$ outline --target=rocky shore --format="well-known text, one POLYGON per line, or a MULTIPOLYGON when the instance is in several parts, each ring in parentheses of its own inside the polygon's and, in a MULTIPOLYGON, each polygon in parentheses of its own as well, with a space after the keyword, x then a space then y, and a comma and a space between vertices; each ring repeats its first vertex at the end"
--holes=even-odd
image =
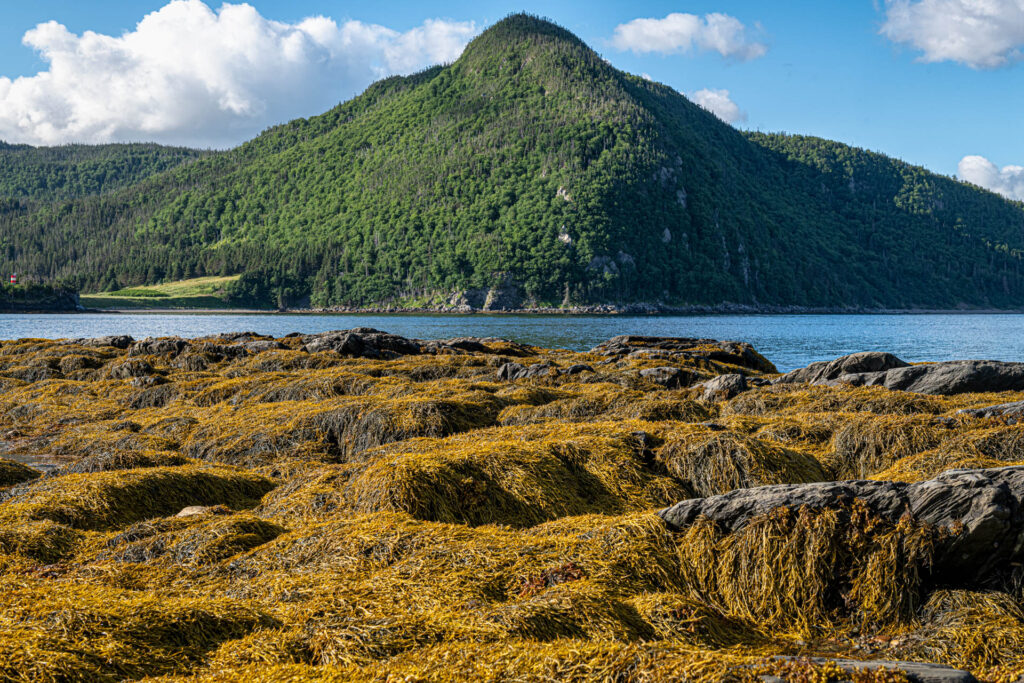
POLYGON ((0 680, 75 681, 625 680, 1014 681, 1024 669, 1024 364, 972 361, 911 365, 890 354, 859 353, 783 374, 747 343, 621 335, 583 353, 542 349, 498 338, 411 339, 368 328, 274 338, 243 332, 201 338, 20 340, 0 342, 0 680))

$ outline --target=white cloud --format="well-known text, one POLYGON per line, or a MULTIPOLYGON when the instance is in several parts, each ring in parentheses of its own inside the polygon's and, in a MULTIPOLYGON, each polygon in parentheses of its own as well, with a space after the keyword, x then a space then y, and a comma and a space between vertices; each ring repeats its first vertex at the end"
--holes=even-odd
POLYGON ((88 31, 79 36, 53 20, 26 32, 23 43, 37 50, 49 69, 30 77, 0 78, 0 139, 37 144, 139 140, 221 147, 239 143, 272 124, 324 111, 388 74, 413 72, 428 65, 455 60, 476 30, 474 23, 430 20, 404 34, 382 26, 353 21, 338 23, 324 16, 312 17, 291 25, 267 19, 248 4, 223 4, 216 12, 200 0, 175 0, 144 17, 133 30, 116 37, 88 31))
POLYGON ((985 157, 971 155, 963 157, 958 166, 958 175, 960 179, 985 188, 1011 199, 1024 201, 1024 167, 1012 165, 999 168, 985 157))
POLYGON ((737 104, 731 99, 729 90, 722 89, 714 90, 705 88, 688 94, 687 97, 692 101, 715 115, 722 120, 731 124, 747 120, 747 113, 741 110, 737 104))
POLYGON ((955 61, 977 69, 1001 67, 1017 61, 1024 57, 1024 0, 885 0, 885 18, 880 33, 894 42, 908 44, 922 52, 920 60, 926 62, 955 61))
POLYGON ((686 53, 696 49, 702 51, 718 52, 721 56, 745 61, 758 58, 767 53, 767 46, 748 38, 746 28, 737 18, 721 13, 710 13, 702 17, 686 13, 672 13, 661 19, 649 18, 638 18, 615 27, 612 42, 614 47, 639 53, 658 52, 664 54, 686 53))

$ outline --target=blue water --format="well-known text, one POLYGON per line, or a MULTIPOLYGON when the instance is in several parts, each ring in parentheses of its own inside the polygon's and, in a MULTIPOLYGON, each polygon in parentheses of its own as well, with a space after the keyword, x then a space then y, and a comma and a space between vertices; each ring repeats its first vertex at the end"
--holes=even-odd
POLYGON ((699 337, 748 341, 784 371, 860 350, 887 350, 908 361, 933 361, 968 358, 1024 361, 1024 314, 802 315, 712 315, 657 317, 501 315, 307 315, 285 314, 164 314, 144 313, 136 314, 0 314, 0 339, 83 337, 125 333, 136 337, 177 335, 188 337, 231 331, 251 331, 278 336, 293 332, 305 333, 368 326, 409 337, 496 336, 544 346, 583 350, 617 334, 638 334, 699 337))

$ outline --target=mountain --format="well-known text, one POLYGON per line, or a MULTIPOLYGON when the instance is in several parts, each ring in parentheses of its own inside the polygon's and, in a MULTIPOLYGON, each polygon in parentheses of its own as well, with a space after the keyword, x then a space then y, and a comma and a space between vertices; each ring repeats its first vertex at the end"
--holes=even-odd
POLYGON ((149 176, 201 157, 209 153, 193 149, 144 144, 68 145, 53 147, 34 147, 27 145, 13 145, 0 141, 0 197, 9 200, 63 200, 104 193, 139 181, 149 176))
POLYGON ((49 279, 72 278, 90 290, 208 275, 241 274, 234 295, 254 303, 313 301, 313 305, 462 304, 495 307, 645 302, 673 305, 740 304, 819 307, 1024 307, 1024 205, 880 155, 815 138, 738 132, 666 86, 615 70, 569 31, 528 15, 512 15, 475 38, 456 62, 407 77, 387 78, 325 114, 277 126, 233 150, 196 159, 102 194, 13 206, 0 214, 0 267, 49 279))

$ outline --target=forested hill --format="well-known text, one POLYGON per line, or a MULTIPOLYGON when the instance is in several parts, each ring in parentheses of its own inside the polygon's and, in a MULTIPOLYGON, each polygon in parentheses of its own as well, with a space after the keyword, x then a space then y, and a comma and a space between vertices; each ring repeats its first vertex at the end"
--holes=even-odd
POLYGON ((45 278, 77 278, 87 291, 199 276, 243 273, 234 293, 252 303, 311 301, 314 305, 395 303, 512 306, 645 302, 678 305, 726 303, 842 307, 1024 307, 1024 208, 990 193, 894 160, 820 139, 740 133, 665 86, 617 71, 565 29, 529 16, 515 14, 475 38, 456 62, 408 77, 386 79, 321 116, 286 123, 231 151, 176 166, 117 190, 49 203, 19 204, 0 214, 0 268, 45 278))
POLYGON ((34 147, 26 145, 13 145, 0 141, 0 199, 63 200, 103 193, 137 182, 149 176, 210 153, 197 150, 148 144, 64 145, 53 147, 34 147))

